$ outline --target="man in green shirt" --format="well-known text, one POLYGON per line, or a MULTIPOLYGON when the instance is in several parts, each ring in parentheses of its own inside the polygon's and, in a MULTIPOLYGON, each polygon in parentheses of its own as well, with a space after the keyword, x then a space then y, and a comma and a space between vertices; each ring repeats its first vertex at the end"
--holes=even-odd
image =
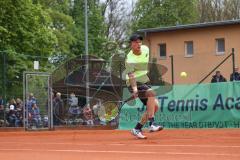
POLYGON ((149 77, 147 76, 148 70, 149 54, 149 50, 147 46, 142 45, 142 41, 143 39, 140 35, 136 34, 133 34, 130 38, 130 42, 131 50, 127 55, 125 62, 127 76, 126 74, 126 82, 133 97, 137 98, 138 97, 147 108, 146 112, 143 114, 141 120, 137 124, 133 130, 132 128, 132 134, 138 138, 143 139, 147 138, 142 133, 142 128, 147 121, 149 121, 149 131, 152 132, 159 131, 163 129, 163 127, 162 126, 158 126, 154 124, 154 116, 157 111, 159 106, 158 101, 155 97, 156 96, 154 92, 149 85, 149 77))

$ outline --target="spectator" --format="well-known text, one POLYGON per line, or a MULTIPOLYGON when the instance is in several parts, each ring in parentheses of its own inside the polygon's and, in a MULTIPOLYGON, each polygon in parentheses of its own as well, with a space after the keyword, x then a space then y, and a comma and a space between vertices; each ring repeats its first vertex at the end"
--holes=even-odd
POLYGON ((97 102, 93 104, 95 105, 92 106, 93 112, 95 117, 99 116, 98 115, 99 108, 101 107, 101 102, 97 102))
POLYGON ((231 74, 230 77, 230 81, 240 81, 240 73, 238 72, 239 68, 237 67, 235 67, 234 71, 235 72, 231 74))
POLYGON ((29 117, 30 121, 32 124, 34 126, 38 128, 40 127, 41 121, 40 111, 39 108, 36 103, 32 103, 32 106, 29 113, 29 117))
POLYGON ((94 124, 100 124, 100 120, 98 116, 98 113, 100 109, 102 104, 101 105, 101 101, 98 101, 97 103, 96 101, 92 107, 94 119, 94 124))
POLYGON ((16 116, 15 126, 18 127, 24 126, 23 125, 23 107, 22 100, 19 98, 17 98, 16 101, 16 108, 15 112, 16 116))
POLYGON ((17 98, 16 101, 16 109, 20 111, 21 110, 22 112, 23 108, 23 104, 21 99, 19 98, 17 98))
POLYGON ((64 117, 62 117, 64 112, 63 100, 61 98, 61 93, 57 92, 59 93, 56 93, 56 97, 54 97, 53 102, 53 112, 54 110, 53 120, 55 125, 59 125, 60 123, 60 119, 64 117))
POLYGON ((83 113, 85 120, 86 124, 89 125, 94 125, 93 119, 94 121, 93 116, 92 110, 89 105, 87 107, 86 105, 83 109, 83 113))
POLYGON ((30 92, 29 97, 27 101, 27 109, 30 110, 31 110, 32 106, 32 104, 35 104, 33 103, 37 104, 37 101, 32 92, 31 94, 30 92))
POLYGON ((78 105, 78 98, 74 95, 76 94, 72 93, 70 94, 69 105, 69 113, 73 115, 79 115, 80 113, 80 109, 78 105))
POLYGON ((16 101, 13 99, 11 99, 9 105, 9 110, 7 114, 7 119, 10 127, 15 127, 15 123, 17 118, 16 115, 16 101))
POLYGON ((69 102, 70 107, 74 107, 78 106, 78 99, 73 92, 72 94, 71 92, 69 102))
POLYGON ((220 71, 216 71, 216 73, 212 78, 211 83, 225 82, 226 82, 226 78, 225 78, 222 76, 220 71))

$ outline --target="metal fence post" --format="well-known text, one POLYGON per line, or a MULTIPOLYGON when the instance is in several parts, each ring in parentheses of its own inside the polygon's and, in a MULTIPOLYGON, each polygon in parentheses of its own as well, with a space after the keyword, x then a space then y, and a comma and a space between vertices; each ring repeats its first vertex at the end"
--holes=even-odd
POLYGON ((235 69, 235 55, 234 51, 235 51, 233 47, 232 49, 232 65, 233 73, 232 71, 233 75, 233 82, 235 79, 235 73, 234 75, 235 69))
POLYGON ((6 74, 6 69, 7 65, 6 67, 6 61, 7 57, 6 56, 6 52, 4 52, 6 51, 2 52, 3 58, 3 73, 2 71, 3 77, 3 103, 4 109, 3 107, 4 111, 3 114, 4 112, 4 126, 6 126, 6 103, 7 105, 6 101, 7 103, 6 92, 6 77, 7 79, 6 74))
POLYGON ((172 81, 172 85, 174 85, 174 62, 173 55, 168 56, 171 58, 171 73, 172 81))

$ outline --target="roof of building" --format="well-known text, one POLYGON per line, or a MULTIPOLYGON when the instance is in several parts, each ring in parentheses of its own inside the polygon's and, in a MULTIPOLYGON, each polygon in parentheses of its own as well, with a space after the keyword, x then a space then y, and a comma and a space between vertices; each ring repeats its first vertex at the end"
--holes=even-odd
POLYGON ((233 20, 221 21, 211 22, 199 23, 193 24, 179 25, 166 27, 154 28, 139 29, 138 32, 141 33, 159 32, 171 31, 180 30, 189 29, 202 28, 218 26, 224 26, 229 25, 240 24, 240 19, 236 19, 238 20, 233 20))

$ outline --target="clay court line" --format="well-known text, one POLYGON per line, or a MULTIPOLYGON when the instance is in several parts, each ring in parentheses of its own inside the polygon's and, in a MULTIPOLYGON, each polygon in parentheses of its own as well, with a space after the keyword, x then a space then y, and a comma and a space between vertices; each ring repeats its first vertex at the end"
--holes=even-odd
POLYGON ((48 150, 49 149, 44 150, 40 149, 16 149, 10 148, 12 149, 0 149, 0 151, 23 151, 40 152, 64 152, 81 153, 110 153, 127 154, 152 154, 169 155, 187 155, 204 156, 219 156, 236 157, 240 157, 240 154, 230 154, 212 153, 206 153, 188 152, 184 152, 186 153, 180 152, 154 152, 136 151, 124 151, 114 150, 110 151, 102 150, 103 151, 95 150, 56 150, 52 149, 48 150))
POLYGON ((228 145, 201 145, 183 144, 150 144, 123 144, 119 143, 99 144, 91 144, 73 143, 47 143, 43 142, 43 143, 36 142, 32 143, 28 142, 1 142, 1 144, 20 144, 31 145, 35 144, 54 145, 63 145, 80 146, 103 146, 101 145, 110 146, 129 146, 146 147, 191 147, 208 148, 240 148, 240 146, 232 145, 234 146, 228 145))

